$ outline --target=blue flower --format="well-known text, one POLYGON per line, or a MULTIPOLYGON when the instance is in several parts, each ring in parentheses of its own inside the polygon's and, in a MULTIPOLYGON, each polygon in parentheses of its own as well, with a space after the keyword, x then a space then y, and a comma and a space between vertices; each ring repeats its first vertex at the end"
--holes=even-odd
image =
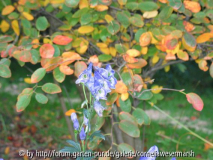
POLYGON ((117 84, 117 79, 113 76, 109 78, 108 85, 111 89, 115 89, 115 85, 117 84))
POLYGON ((108 72, 108 77, 114 76, 115 72, 112 68, 111 65, 107 64, 105 68, 108 72))
POLYGON ((103 87, 103 89, 104 89, 106 93, 110 93, 111 91, 111 90, 108 85, 109 81, 101 76, 99 73, 100 72, 95 71, 94 75, 95 79, 95 86, 103 87))
POLYGON ((91 76, 90 78, 85 84, 93 96, 94 96, 95 92, 94 79, 95 78, 91 76))
POLYGON ((99 101, 95 101, 94 104, 94 108, 97 114, 101 117, 103 116, 103 112, 105 108, 103 107, 99 101))
POLYGON ((156 158, 157 157, 152 157, 152 154, 156 154, 160 151, 158 151, 158 147, 156 146, 152 146, 148 151, 145 156, 140 157, 140 159, 138 160, 155 160, 156 158), (151 154, 150 155, 150 153, 151 153, 151 154))
POLYGON ((79 122, 77 118, 77 116, 75 112, 74 111, 71 115, 71 121, 72 119, 74 129, 77 130, 79 129, 79 122))
POLYGON ((174 157, 170 160, 176 160, 176 158, 174 157))
POLYGON ((88 126, 89 122, 89 120, 84 114, 84 122, 83 120, 84 125, 88 126))
POLYGON ((107 92, 103 89, 105 88, 101 88, 95 92, 95 99, 97 100, 104 99, 102 100, 107 100, 107 96, 106 98, 107 94, 107 92))
POLYGON ((86 134, 84 130, 84 128, 83 126, 79 134, 80 138, 80 140, 85 140, 86 136, 86 134))
POLYGON ((90 63, 87 69, 86 69, 81 73, 76 81, 76 84, 83 83, 89 82, 88 81, 92 76, 92 63, 90 63))

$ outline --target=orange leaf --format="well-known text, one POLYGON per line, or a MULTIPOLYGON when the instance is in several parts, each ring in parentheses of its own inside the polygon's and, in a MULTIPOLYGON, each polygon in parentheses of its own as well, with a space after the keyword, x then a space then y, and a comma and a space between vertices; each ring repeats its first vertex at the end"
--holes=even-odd
POLYGON ((99 60, 97 55, 94 55, 90 57, 88 61, 89 64, 90 62, 94 64, 100 63, 99 62, 99 60))
POLYGON ((189 10, 194 13, 198 13, 201 9, 201 7, 199 3, 198 2, 185 0, 184 3, 185 8, 189 10))
POLYGON ((175 37, 171 35, 168 35, 164 37, 163 41, 165 46, 167 50, 171 50, 175 49, 178 44, 178 39, 175 37))
POLYGON ((65 74, 66 75, 72 75, 74 72, 71 68, 67 66, 61 65, 59 68, 61 72, 65 74))
POLYGON ((130 56, 132 57, 136 57, 140 55, 140 52, 138 50, 134 49, 129 49, 129 51, 128 49, 126 53, 130 56))
POLYGON ((187 101, 191 104, 193 105, 191 106, 193 106, 195 110, 200 111, 202 110, 204 105, 202 100, 197 94, 193 93, 190 93, 186 94, 187 101))
POLYGON ((32 40, 31 44, 33 44, 33 48, 38 48, 39 46, 39 39, 36 39, 32 40))
POLYGON ((78 53, 72 52, 65 52, 62 54, 63 62, 61 65, 65 65, 66 66, 70 64, 76 60, 80 60, 81 58, 81 57, 78 53))
POLYGON ((126 54, 124 56, 123 54, 123 59, 128 63, 135 63, 139 61, 135 58, 130 56, 131 55, 126 54))
POLYGON ((54 54, 55 50, 53 46, 50 44, 43 44, 40 48, 39 50, 40 52, 41 57, 44 58, 52 58, 54 54))
POLYGON ((176 56, 175 55, 171 53, 167 53, 166 58, 165 56, 165 60, 176 60, 176 56))
POLYGON ((184 20, 183 25, 184 25, 187 32, 190 32, 194 30, 195 28, 195 26, 189 22, 185 21, 184 20))
POLYGON ((13 57, 20 61, 25 62, 31 62, 32 55, 31 54, 29 50, 17 50, 15 51, 14 51, 12 55, 13 55, 13 57))
POLYGON ((71 109, 65 112, 66 117, 67 116, 71 116, 71 114, 77 112, 73 109, 71 109))
POLYGON ((108 10, 108 6, 104 5, 97 5, 96 7, 95 5, 95 10, 99 11, 100 12, 107 10, 108 10))
POLYGON ((152 37, 149 32, 147 32, 143 33, 140 37, 139 42, 140 42, 140 46, 144 47, 149 45, 151 43, 152 37))
POLYGON ((86 63, 82 61, 77 61, 79 62, 76 62, 74 66, 75 68, 75 76, 78 77, 87 67, 86 63))
POLYGON ((15 10, 14 6, 10 5, 7 6, 2 9, 2 15, 7 15, 14 11, 15 10))
POLYGON ((45 71, 50 71, 54 69, 59 66, 62 62, 63 61, 61 57, 54 57, 50 58, 42 58, 41 61, 41 66, 47 70, 45 71))
POLYGON ((196 42, 199 43, 203 43, 207 41, 209 41, 213 34, 211 33, 205 33, 201 34, 201 35, 197 37, 196 42))
POLYGON ((126 85, 120 80, 121 81, 117 81, 117 84, 115 86, 115 91, 118 93, 122 93, 120 94, 124 93, 127 93, 127 89, 128 90, 126 85))
POLYGON ((143 59, 138 59, 138 62, 134 63, 130 63, 126 65, 131 69, 138 68, 142 68, 147 65, 147 61, 143 59))
POLYGON ((72 40, 73 39, 66 36, 58 35, 54 37, 53 42, 54 43, 60 45, 65 45, 69 44, 72 40))
POLYGON ((178 58, 184 61, 188 61, 189 59, 188 53, 182 50, 179 50, 177 54, 178 58))

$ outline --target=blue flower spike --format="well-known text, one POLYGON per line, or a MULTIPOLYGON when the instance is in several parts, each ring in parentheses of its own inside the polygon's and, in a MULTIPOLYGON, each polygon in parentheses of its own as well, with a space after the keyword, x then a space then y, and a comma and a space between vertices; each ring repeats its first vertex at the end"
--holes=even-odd
POLYGON ((76 84, 83 83, 89 82, 87 81, 91 78, 92 74, 92 63, 90 63, 87 69, 86 69, 81 73, 76 81, 76 84))
POLYGON ((85 140, 86 136, 86 134, 84 128, 83 126, 79 134, 80 140, 85 140))
POLYGON ((72 119, 74 129, 77 130, 79 129, 79 122, 77 118, 77 116, 75 112, 74 111, 71 115, 71 121, 72 119))
POLYGON ((176 158, 174 157, 170 160, 176 160, 176 158))
POLYGON ((103 112, 105 108, 103 107, 99 101, 95 101, 94 104, 94 108, 97 114, 101 117, 103 116, 103 112))
POLYGON ((149 152, 145 153, 147 154, 139 158, 141 159, 138 160, 154 160, 157 158, 154 156, 152 158, 152 154, 155 154, 153 155, 157 154, 159 151, 157 146, 153 146, 147 151, 149 152))

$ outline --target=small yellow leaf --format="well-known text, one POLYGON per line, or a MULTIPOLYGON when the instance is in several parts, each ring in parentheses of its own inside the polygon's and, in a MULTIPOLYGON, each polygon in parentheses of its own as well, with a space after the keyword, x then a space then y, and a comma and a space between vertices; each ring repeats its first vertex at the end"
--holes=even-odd
POLYGON ((50 39, 46 38, 44 38, 43 41, 43 43, 48 44, 46 43, 51 44, 52 44, 52 41, 50 39))
POLYGON ((156 10, 157 11, 144 12, 143 17, 147 19, 153 18, 157 16, 158 15, 158 11, 156 10))
POLYGON ((164 68, 165 72, 169 72, 170 68, 170 65, 169 65, 165 67, 164 68))
POLYGON ((178 58, 184 61, 188 61, 189 59, 188 53, 182 50, 179 50, 177 54, 178 58))
POLYGON ((90 33, 93 32, 94 28, 91 26, 81 26, 78 30, 79 33, 84 34, 90 33))
POLYGON ((79 5, 80 10, 81 9, 90 7, 89 6, 89 1, 87 0, 80 0, 79 5))
POLYGON ((100 48, 107 48, 108 47, 107 44, 103 43, 96 43, 96 45, 100 48))
POLYGON ((38 48, 39 46, 39 39, 33 39, 31 43, 31 44, 35 44, 33 46, 33 48, 38 48))
POLYGON ((65 2, 65 0, 50 0, 50 3, 53 4, 60 4, 65 2))
POLYGON ((138 50, 134 49, 129 49, 129 51, 128 49, 126 53, 130 56, 132 57, 136 57, 140 55, 140 52, 138 50))
POLYGON ((13 20, 11 24, 12 24, 12 27, 13 29, 17 36, 18 35, 20 34, 19 25, 17 20, 13 20))
POLYGON ((127 2, 127 0, 118 0, 118 3, 122 6, 126 4, 127 2))
POLYGON ((114 47, 110 47, 109 50, 110 50, 110 54, 114 57, 116 56, 116 49, 114 47))
POLYGON ((4 33, 8 31, 10 27, 9 23, 7 21, 3 20, 1 22, 1 31, 4 33))
POLYGON ((142 47, 141 52, 143 55, 146 55, 148 51, 148 47, 142 47))
POLYGON ((127 91, 126 93, 122 93, 121 95, 121 99, 122 101, 126 101, 129 97, 129 93, 127 91))
POLYGON ((162 86, 154 85, 151 87, 151 91, 156 94, 160 93, 163 87, 162 86))
POLYGON ((152 63, 155 64, 159 61, 159 57, 156 55, 154 55, 152 59, 152 63))
POLYGON ((110 53, 110 52, 109 48, 107 48, 103 47, 105 48, 100 48, 100 50, 104 53, 109 55, 110 53))
POLYGON ((34 17, 30 14, 26 12, 23 12, 22 14, 26 19, 30 21, 34 19, 34 17))
POLYGON ((106 16, 105 14, 105 19, 107 22, 108 23, 109 23, 114 20, 114 18, 108 14, 106 16))
POLYGON ((6 147, 4 152, 5 152, 6 155, 9 154, 10 150, 10 147, 6 147))
POLYGON ((99 11, 100 12, 107 10, 108 10, 108 6, 104 5, 97 5, 96 7, 95 5, 95 10, 99 11))
POLYGON ((14 6, 10 5, 7 5, 9 6, 4 7, 2 11, 2 15, 8 15, 9 14, 15 10, 14 6))
POLYGON ((31 82, 31 78, 24 78, 24 82, 28 84, 33 84, 31 82))

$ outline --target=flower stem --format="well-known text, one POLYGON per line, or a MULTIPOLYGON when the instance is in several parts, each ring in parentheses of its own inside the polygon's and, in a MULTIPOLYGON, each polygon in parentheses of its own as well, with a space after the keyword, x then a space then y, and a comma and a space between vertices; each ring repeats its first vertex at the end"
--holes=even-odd
POLYGON ((152 105, 149 101, 148 103, 154 107, 156 109, 165 115, 169 118, 174 121, 179 125, 185 129, 185 130, 189 132, 196 137, 205 142, 212 146, 213 146, 213 143, 212 143, 205 139, 200 136, 194 132, 184 125, 178 121, 168 114, 155 105, 152 105))

